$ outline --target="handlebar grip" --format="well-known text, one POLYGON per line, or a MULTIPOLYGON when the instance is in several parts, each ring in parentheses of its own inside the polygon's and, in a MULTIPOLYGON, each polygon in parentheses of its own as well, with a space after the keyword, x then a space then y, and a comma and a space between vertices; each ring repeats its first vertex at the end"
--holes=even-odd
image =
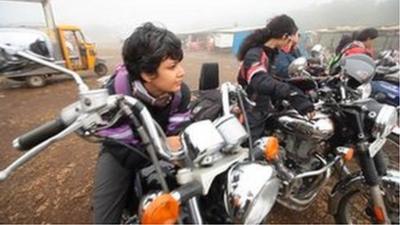
POLYGON ((14 139, 13 143, 13 147, 18 149, 22 151, 25 151, 30 149, 49 138, 60 132, 66 128, 67 127, 66 125, 60 117, 56 119, 48 122, 22 135, 15 139, 14 139))

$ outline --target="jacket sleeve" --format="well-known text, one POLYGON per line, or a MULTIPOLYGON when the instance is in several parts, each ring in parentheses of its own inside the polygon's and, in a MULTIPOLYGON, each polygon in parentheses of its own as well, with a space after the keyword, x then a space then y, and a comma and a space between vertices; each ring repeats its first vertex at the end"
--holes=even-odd
POLYGON ((304 115, 314 110, 313 104, 301 90, 287 83, 282 82, 274 78, 269 74, 264 72, 260 72, 255 74, 252 79, 250 85, 255 89, 257 93, 268 95, 272 98, 276 100, 280 99, 284 99, 288 100, 291 104, 299 113, 304 115))
POLYGON ((176 135, 180 133, 184 128, 190 124, 191 120, 191 113, 188 106, 190 102, 191 96, 190 90, 187 85, 183 82, 181 89, 181 101, 179 105, 177 110, 171 114, 168 120, 167 133, 168 136, 176 135))

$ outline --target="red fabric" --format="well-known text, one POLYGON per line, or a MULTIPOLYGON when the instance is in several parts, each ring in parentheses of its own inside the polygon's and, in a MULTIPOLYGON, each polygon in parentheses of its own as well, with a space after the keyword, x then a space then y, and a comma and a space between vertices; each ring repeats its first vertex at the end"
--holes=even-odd
POLYGON ((344 53, 345 56, 350 56, 356 54, 366 54, 370 56, 372 56, 372 55, 366 48, 358 47, 355 47, 347 49, 344 53))
POLYGON ((363 43, 356 41, 352 43, 347 47, 343 50, 343 55, 346 56, 350 56, 356 54, 365 54, 371 57, 373 56, 373 54, 370 50, 365 47, 363 43))
POLYGON ((268 58, 264 51, 262 52, 260 60, 258 63, 253 65, 248 69, 246 75, 245 73, 245 78, 248 83, 250 83, 251 79, 257 72, 262 71, 267 72, 268 64, 268 58))

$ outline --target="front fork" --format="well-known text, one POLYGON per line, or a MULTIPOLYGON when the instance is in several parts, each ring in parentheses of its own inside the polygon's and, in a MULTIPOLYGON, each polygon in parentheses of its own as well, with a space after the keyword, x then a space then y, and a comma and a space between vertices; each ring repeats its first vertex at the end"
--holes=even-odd
POLYGON ((188 201, 189 209, 192 220, 192 223, 195 224, 202 225, 203 223, 199 208, 197 197, 193 197, 189 200, 188 201))
POLYGON ((359 128, 359 133, 358 137, 359 139, 359 143, 357 146, 357 152, 358 156, 359 164, 367 185, 369 186, 370 194, 372 198, 373 204, 373 210, 376 221, 380 223, 390 224, 390 222, 386 209, 381 189, 380 190, 381 178, 382 176, 386 175, 387 171, 387 167, 383 156, 383 152, 380 151, 372 158, 369 152, 368 146, 364 132, 361 120, 360 115, 357 116, 357 121, 359 128))
POLYGON ((386 167, 381 166, 385 164, 383 159, 382 152, 377 153, 374 158, 371 158, 365 144, 360 144, 365 146, 363 147, 359 146, 358 157, 361 169, 367 185, 369 186, 370 192, 372 198, 373 204, 373 210, 376 221, 380 223, 390 224, 390 220, 389 220, 383 198, 382 192, 380 188, 380 184, 381 182, 380 177, 386 174, 386 167), (366 150, 360 150, 364 148, 366 150))

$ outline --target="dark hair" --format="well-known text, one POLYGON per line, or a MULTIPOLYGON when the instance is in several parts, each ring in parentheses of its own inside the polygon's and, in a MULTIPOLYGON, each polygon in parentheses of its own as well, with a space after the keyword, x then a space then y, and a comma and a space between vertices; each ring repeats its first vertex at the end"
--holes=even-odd
POLYGON ((130 80, 141 80, 141 72, 150 73, 155 73, 162 61, 168 58, 181 61, 183 57, 183 52, 181 46, 181 41, 176 36, 176 35, 166 29, 158 27, 149 22, 147 22, 141 26, 135 29, 135 30, 124 42, 122 50, 122 57, 125 66, 130 75, 130 80))
POLYGON ((241 45, 237 57, 239 60, 243 60, 246 53, 249 49, 257 46, 261 46, 271 38, 281 38, 285 35, 292 35, 296 33, 298 29, 293 19, 286 15, 281 15, 273 18, 267 23, 266 27, 256 30, 251 34, 247 37, 241 45))
POLYGON ((360 31, 355 38, 355 40, 363 42, 368 40, 369 39, 373 39, 377 38, 379 34, 377 29, 370 27, 372 28, 366 28, 360 31))
POLYGON ((344 47, 345 47, 353 41, 353 39, 352 35, 348 34, 343 34, 338 44, 338 45, 335 50, 335 53, 338 54, 342 51, 344 47))

